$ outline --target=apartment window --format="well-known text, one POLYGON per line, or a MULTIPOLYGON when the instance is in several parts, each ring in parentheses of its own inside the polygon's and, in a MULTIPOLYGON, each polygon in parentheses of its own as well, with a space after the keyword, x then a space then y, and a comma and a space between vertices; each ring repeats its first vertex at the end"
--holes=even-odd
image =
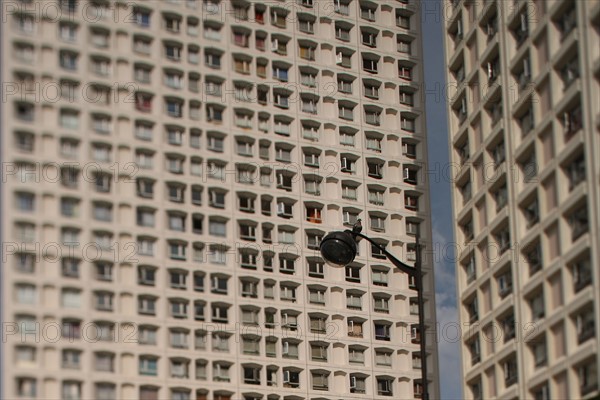
POLYGON ((314 17, 309 15, 305 16, 299 15, 298 18, 298 30, 301 32, 309 34, 314 34, 314 21, 315 23, 314 17))
POLYGON ((345 269, 345 280, 349 282, 360 283, 361 279, 361 267, 357 266, 346 266, 345 269))
POLYGON ((282 342, 282 356, 285 358, 298 359, 299 357, 299 347, 297 342, 293 340, 285 339, 282 342))
POLYGON ((62 22, 59 25, 59 34, 61 39, 68 42, 74 42, 76 41, 77 31, 77 26, 70 23, 62 22))
POLYGON ((241 47, 249 47, 249 41, 250 35, 248 32, 238 31, 234 31, 233 34, 233 44, 234 44, 241 47))
POLYGON ((136 110, 140 111, 141 112, 148 113, 152 111, 152 95, 144 93, 140 93, 138 92, 135 96, 136 110))
POLYGON ((365 357, 365 348, 359 345, 355 346, 349 346, 348 350, 349 358, 349 362, 353 364, 357 364, 364 365, 365 357))
POLYGON ((587 208, 587 204, 584 204, 571 213, 568 217, 568 222, 571 229, 571 237, 572 241, 575 241, 589 230, 589 220, 587 208))
POLYGON ((364 293, 357 291, 348 291, 346 295, 346 306, 348 309, 361 310, 362 308, 362 294, 364 293))
POLYGON ((156 345, 156 336, 159 329, 151 326, 141 325, 138 334, 138 343, 146 345, 156 345))
POLYGON ((500 296, 500 297, 504 297, 510 293, 512 292, 512 276, 510 271, 503 273, 496 278, 498 287, 498 292, 500 296))
POLYGON ((577 368, 577 372, 579 380, 580 391, 580 395, 584 396, 598 389, 598 369, 595 359, 584 363, 577 368))
POLYGON ((383 349, 375 349, 375 365, 387 367, 391 367, 392 365, 392 357, 393 353, 391 350, 383 349))
POLYGON ((108 222, 112 221, 112 205, 107 203, 93 203, 93 216, 95 220, 100 221, 108 222))
POLYGON ((35 285, 27 284, 15 284, 15 292, 16 302, 20 304, 27 304, 32 305, 36 303, 37 298, 37 294, 35 285))
POLYGON ((410 21, 410 17, 411 16, 400 13, 398 9, 396 12, 396 25, 404 29, 410 29, 411 26, 410 21))
POLYGON ((493 194, 496 204, 496 212, 498 212, 505 207, 508 201, 508 195, 506 183, 496 190, 493 194))
POLYGON ((227 249, 223 247, 215 246, 211 246, 208 254, 209 256, 209 261, 214 264, 226 264, 227 262, 227 249))
POLYGON ((515 322, 514 314, 511 312, 510 314, 501 319, 502 331, 503 329, 504 343, 505 343, 514 338, 515 338, 516 329, 515 322))
POLYGON ((283 37, 272 37, 275 35, 272 35, 271 46, 272 51, 275 53, 283 56, 287 55, 287 46, 288 40, 283 37))
MULTIPOLYGON (((260 354, 260 338, 252 336, 242 336, 242 353, 245 354, 256 355, 260 354)), ((260 371, 258 371, 256 378, 260 379, 260 371)), ((246 378, 246 370, 245 372, 244 374, 246 378)), ((246 383, 250 383, 252 382, 244 382, 246 383)), ((259 383, 251 383, 253 384, 257 384, 259 383)))
POLYGON ((392 387, 393 389, 393 380, 394 379, 377 377, 376 379, 377 383, 377 394, 381 396, 392 396, 393 394, 392 387))
POLYGON ((490 152, 493 160, 494 162, 494 168, 498 168, 505 160, 506 154, 504 141, 500 141, 497 145, 496 144, 490 152))
POLYGON ((227 323, 228 321, 228 310, 229 306, 216 304, 213 303, 211 306, 212 310, 212 322, 220 322, 227 323))
POLYGON ((336 54, 336 65, 339 65, 344 68, 351 68, 352 66, 352 60, 353 52, 348 50, 340 49, 336 54))
POLYGON ((575 262, 571 266, 571 270, 573 279, 574 291, 576 293, 580 291, 584 288, 590 285, 592 281, 592 270, 591 263, 588 257, 575 262))
POLYGON ((528 108, 526 112, 519 117, 517 119, 519 125, 521 129, 521 133, 524 137, 526 135, 533 130, 535 126, 533 110, 532 108, 528 108))
POLYGON ((385 221, 386 217, 384 216, 371 214, 369 217, 369 225, 372 230, 381 232, 385 231, 385 221))
POLYGON ((284 136, 289 136, 291 132, 290 123, 290 121, 286 120, 279 119, 276 117, 274 121, 274 126, 273 130, 276 134, 284 136))
POLYGON ((374 294, 373 297, 373 308, 375 312, 388 313, 390 312, 390 298, 388 295, 380 294, 374 294))
POLYGON ((103 281, 111 282, 113 279, 113 264, 106 262, 98 262, 96 263, 95 264, 95 275, 96 279, 103 281))
POLYGON ((362 393, 362 394, 366 393, 366 377, 360 374, 350 374, 350 392, 353 393, 362 393))
POLYGON ((315 390, 323 390, 327 391, 329 388, 328 380, 329 376, 329 372, 321 371, 313 371, 311 373, 312 385, 312 389, 315 390))
MULTIPOLYGON (((133 51, 140 54, 145 55, 150 55, 152 48, 152 39, 147 38, 134 35, 133 40, 133 51)), ((142 79, 139 80, 146 83, 151 82, 149 74, 147 81, 142 79)), ((151 68, 146 71, 150 72, 151 68)))
MULTIPOLYGON (((280 285, 280 300, 295 302, 297 298, 296 295, 296 286, 289 285, 285 284, 281 284, 283 285, 280 285)), ((280 261, 285 259, 280 258, 280 261)), ((282 269, 280 265, 280 270, 282 269)), ((285 269, 287 268, 282 268, 285 269)))
POLYGON ((15 132, 14 139, 15 147, 23 152, 32 153, 34 149, 35 138, 33 134, 28 132, 15 132))
POLYGON ((518 48, 529 36, 529 23, 528 16, 527 12, 523 12, 519 14, 516 25, 512 28, 512 32, 515 38, 517 46, 518 48))
POLYGON ((310 277, 323 278, 324 276, 324 263, 320 261, 310 260, 308 262, 308 270, 309 268, 308 274, 310 277))
POLYGON ((581 105, 576 105, 576 106, 567 111, 563 113, 562 122, 565 138, 567 140, 569 139, 577 132, 583 127, 583 117, 581 105))
POLYGON ((347 184, 342 184, 342 198, 348 200, 357 200, 358 196, 358 189, 356 186, 347 184))
POLYGON ((577 8, 575 3, 572 3, 567 9, 562 11, 559 16, 555 23, 560 33, 561 41, 564 41, 569 34, 577 27, 577 8))
POLYGON ((283 369, 283 379, 284 387, 299 388, 300 386, 300 373, 299 371, 290 369, 290 367, 287 367, 283 369))
POLYGON ((73 71, 77 70, 78 64, 78 59, 79 55, 75 52, 64 50, 60 50, 59 55, 60 67, 64 69, 69 71, 73 71))
POLYGON ((334 12, 339 14, 342 15, 346 16, 350 15, 350 0, 334 0, 334 12))
POLYGON ((139 359, 139 374, 145 376, 158 376, 158 358, 150 356, 146 356, 142 355, 139 359))
POLYGON ((373 285, 380 286, 388 286, 388 271, 387 269, 383 269, 380 267, 374 267, 373 266, 371 275, 372 277, 372 281, 373 285))
POLYGON ((256 226, 252 224, 248 223, 240 223, 239 226, 239 235, 240 239, 250 241, 255 241, 256 239, 256 226))
POLYGON ((487 71, 488 83, 490 84, 496 81, 498 77, 500 74, 500 61, 498 56, 491 61, 487 63, 487 71))
POLYGON ((509 387, 516 383, 518 379, 517 370, 517 364, 516 359, 513 357, 502 363, 504 372, 504 379, 505 387, 509 387))
POLYGON ((212 276, 211 279, 211 292, 217 294, 227 294, 228 278, 227 276, 212 276))
POLYGON ((350 39, 350 32, 351 28, 339 25, 337 25, 335 29, 335 35, 336 39, 344 41, 349 41, 350 39))
POLYGON ((378 71, 378 59, 371 58, 367 56, 363 56, 363 70, 367 72, 373 73, 377 73, 378 71))
POLYGON ((95 180, 94 184, 95 188, 96 191, 102 193, 109 193, 111 188, 111 185, 112 175, 101 173, 96 173, 95 176, 95 180))
POLYGON ((300 44, 299 49, 299 57, 302 59, 310 61, 314 61, 316 57, 315 58, 316 50, 316 45, 300 44))
POLYGON ((113 311, 113 299, 114 295, 110 292, 95 292, 94 295, 94 302, 96 310, 105 311, 113 311))
POLYGON ((81 400, 81 389, 82 385, 80 382, 72 381, 63 381, 62 386, 62 398, 68 400, 81 400))
POLYGON ((375 340, 380 340, 389 341, 390 339, 390 325, 379 323, 375 323, 375 340))
MULTIPOLYGON (((405 208, 412 211, 418 211, 419 209, 419 197, 420 196, 416 195, 405 194, 405 208)), ((382 205, 383 203, 383 198, 382 196, 381 204, 377 203, 373 203, 375 204, 382 205)))
POLYGON ((561 79, 563 83, 563 91, 565 91, 570 87, 572 83, 578 79, 580 75, 578 54, 577 54, 568 61, 560 68, 559 73, 561 79))
POLYGON ((383 172, 384 164, 380 162, 376 161, 367 161, 367 173, 369 177, 377 179, 382 179, 383 177, 383 172))
POLYGON ((496 13, 495 12, 492 16, 487 19, 484 31, 487 37, 487 40, 490 41, 496 34, 498 30, 498 17, 496 13))
POLYGON ((466 306, 467 312, 469 316, 469 323, 473 323, 479 320, 478 301, 476 294, 472 299, 467 301, 466 306))
POLYGON ((79 277, 79 272, 80 260, 73 258, 63 258, 61 268, 62 276, 66 277, 77 278, 79 277))
POLYGON ((313 304, 324 305, 325 305, 325 293, 326 289, 321 287, 309 287, 309 303, 313 304))
POLYGON ((397 42, 397 51, 404 54, 411 55, 412 51, 412 42, 407 39, 398 39, 397 42))
POLYGON ((16 260, 15 261, 16 265, 15 267, 18 272, 30 274, 34 272, 34 256, 31 254, 19 253, 15 255, 16 260))
POLYGON ((586 341, 594 337, 595 337, 595 332, 596 318, 594 312, 593 307, 587 307, 582 311, 578 312, 575 316, 575 322, 577 333, 578 343, 581 344, 586 341))
POLYGON ((405 116, 401 116, 401 129, 410 132, 414 133, 416 129, 416 120, 412 118, 405 116))
POLYGON ((14 45, 14 54, 16 59, 21 62, 27 64, 32 64, 34 61, 34 49, 33 45, 20 43, 14 45))
POLYGON ((541 334, 541 337, 532 340, 530 346, 532 354, 533 354, 534 362, 536 368, 547 365, 547 345, 545 336, 541 334))
POLYGON ((156 315, 156 298, 148 296, 139 296, 138 299, 138 313, 144 315, 156 315))
POLYGON ((274 26, 284 29, 286 28, 286 24, 287 10, 272 7, 271 10, 270 14, 271 20, 271 24, 274 26))
POLYGON ((551 398, 550 395, 550 389, 548 384, 547 382, 539 386, 535 389, 534 389, 532 393, 534 397, 534 400, 548 400, 551 398))
POLYGON ((582 182, 586 181, 586 170, 585 159, 583 154, 582 154, 571 162, 565 169, 566 174, 569 181, 569 190, 571 191, 582 182))
POLYGON ((242 297, 257 298, 258 296, 258 283, 254 281, 246 280, 242 280, 240 281, 241 287, 241 293, 242 297))
POLYGON ((510 232, 508 228, 509 227, 506 227, 493 234, 494 238, 496 241, 498 245, 499 249, 498 248, 499 254, 503 254, 505 251, 509 249, 511 245, 510 240, 510 232))
POLYGON ((182 49, 181 45, 169 43, 164 44, 164 52, 167 59, 174 61, 180 61, 181 59, 182 49))
POLYGON ((244 366, 243 369, 243 376, 244 382, 245 384, 260 385, 261 383, 260 374, 261 376, 261 367, 249 366, 244 366))
POLYGON ((544 294, 543 290, 528 299, 529 306, 531 311, 532 321, 536 321, 544 317, 545 315, 544 294))
POLYGON ((61 367, 64 369, 79 369, 81 366, 81 351, 77 350, 69 349, 64 349, 62 352, 62 358, 61 367))
POLYGON ((363 337, 363 325, 362 327, 363 322, 361 320, 355 319, 348 319, 348 336, 355 337, 363 337))
POLYGON ((26 212, 33 212, 35 207, 35 194, 23 192, 19 192, 15 194, 15 198, 16 208, 21 211, 26 212))
MULTIPOLYGON (((205 58, 204 56, 205 65, 210 68, 215 69, 220 69, 221 67, 221 54, 210 52, 205 52, 205 58)), ((237 64, 237 59, 235 64, 236 68, 240 67, 243 72, 243 61, 240 61, 240 65, 237 64)), ((249 70, 249 65, 246 65, 247 70, 249 70)))
POLYGON ((94 359, 94 370, 97 371, 110 372, 114 372, 114 358, 115 358, 114 354, 110 353, 100 352, 96 352, 94 359))
POLYGON ((230 382, 230 378, 229 374, 230 364, 225 362, 213 362, 213 380, 219 382, 230 382))

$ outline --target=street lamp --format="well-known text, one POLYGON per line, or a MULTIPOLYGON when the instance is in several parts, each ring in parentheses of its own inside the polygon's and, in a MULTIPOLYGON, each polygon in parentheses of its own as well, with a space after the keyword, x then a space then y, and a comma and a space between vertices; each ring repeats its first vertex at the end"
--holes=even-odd
POLYGON ((358 238, 362 238, 366 240, 381 251, 391 263, 403 272, 414 278, 418 297, 419 321, 421 366, 422 378, 422 399, 429 400, 428 392, 427 367, 425 324, 423 290, 423 276, 421 265, 419 242, 419 237, 416 238, 416 259, 414 268, 408 265, 399 260, 373 239, 361 233, 361 226, 356 224, 352 230, 338 231, 331 232, 322 238, 320 245, 320 251, 323 258, 328 265, 337 268, 342 268, 351 263, 354 259, 357 253, 357 244, 358 238))

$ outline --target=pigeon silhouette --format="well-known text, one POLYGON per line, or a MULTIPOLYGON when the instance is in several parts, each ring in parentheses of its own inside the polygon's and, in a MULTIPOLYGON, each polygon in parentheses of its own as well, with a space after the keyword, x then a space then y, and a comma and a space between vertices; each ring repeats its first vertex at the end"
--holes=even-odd
POLYGON ((354 233, 361 233, 362 231, 362 225, 360 217, 355 223, 353 226, 352 231, 354 233))

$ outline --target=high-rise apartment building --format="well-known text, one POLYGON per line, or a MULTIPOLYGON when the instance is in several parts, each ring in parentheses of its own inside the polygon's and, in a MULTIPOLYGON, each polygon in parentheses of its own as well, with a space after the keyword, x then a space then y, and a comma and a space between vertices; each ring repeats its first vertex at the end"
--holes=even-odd
POLYGON ((456 265, 460 320, 465 328, 462 337, 463 383, 465 399, 551 399, 598 398, 600 257, 599 230, 600 194, 600 1, 446 1, 444 24, 449 102, 448 106, 451 161, 457 174, 453 186, 455 232, 459 248, 456 265))
MULTIPOLYGON (((423 168, 427 161, 422 82, 420 21, 415 1, 304 0, 259 2, 242 0, 80 1, 2 1, 3 137, 2 227, 4 240, 2 277, 3 351, 3 398, 281 400, 420 398, 422 389, 415 283, 393 268, 381 252, 361 241, 358 259, 345 269, 330 269, 320 258, 318 248, 323 235, 363 219, 364 231, 409 265, 415 261, 415 234, 431 247, 429 198, 423 168)), ((427 323, 432 330, 435 320, 432 264, 424 264, 427 323)), ((436 345, 431 335, 428 362, 431 399, 438 397, 436 345)))

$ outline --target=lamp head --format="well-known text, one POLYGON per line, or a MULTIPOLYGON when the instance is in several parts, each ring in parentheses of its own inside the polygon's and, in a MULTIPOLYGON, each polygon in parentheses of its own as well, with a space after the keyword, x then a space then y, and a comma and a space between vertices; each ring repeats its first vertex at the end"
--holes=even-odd
POLYGON ((323 258, 327 264, 333 267, 340 268, 344 267, 353 261, 357 253, 357 244, 352 234, 348 232, 340 231, 328 233, 321 241, 320 246, 320 251, 323 258))

